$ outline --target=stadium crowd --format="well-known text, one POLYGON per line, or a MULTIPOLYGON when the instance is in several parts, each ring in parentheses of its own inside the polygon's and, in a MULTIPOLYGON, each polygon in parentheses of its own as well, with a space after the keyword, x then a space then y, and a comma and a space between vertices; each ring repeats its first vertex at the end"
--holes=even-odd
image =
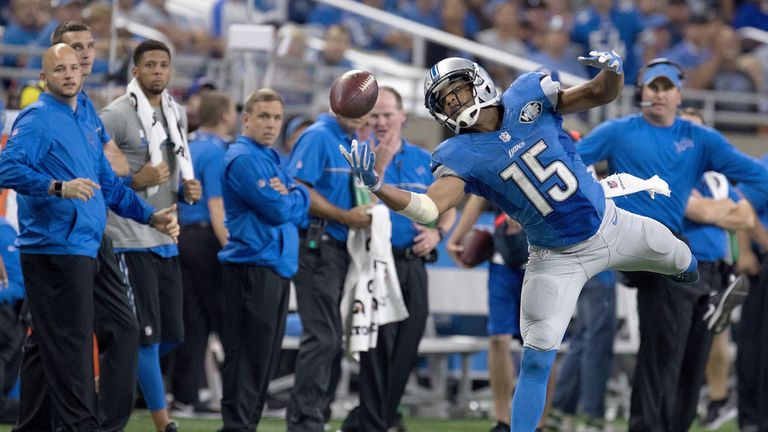
MULTIPOLYGON (((205 17, 178 14, 162 0, 116 0, 118 16, 158 29, 173 46, 117 30, 117 61, 109 63, 113 4, 96 0, 0 0, 2 44, 37 48, 2 55, 3 66, 17 70, 2 77, 4 107, 20 110, 0 157, 0 186, 17 193, 0 225, 0 420, 15 424, 14 431, 67 430, 124 430, 139 393, 158 431, 182 430, 173 418, 214 416, 223 420, 223 430, 256 430, 265 410, 284 407, 287 431, 322 431, 329 421, 344 351, 345 312, 339 308, 353 285, 347 280, 356 264, 350 246, 361 232, 373 237, 379 228, 368 191, 352 175, 339 146, 350 152, 359 140, 376 155, 375 169, 386 183, 416 194, 426 194, 433 182, 429 153, 438 142, 419 147, 403 135, 407 115, 399 89, 382 86, 371 114, 356 119, 329 112, 300 111, 308 105, 299 93, 262 88, 236 101, 212 76, 196 76, 190 88, 173 87, 174 53, 205 58, 225 57, 229 25, 247 21, 245 0, 215 0, 205 17), (281 366, 281 342, 285 333, 290 281, 296 286, 296 305, 303 329, 295 364, 296 382, 288 401, 268 395, 269 381, 281 366), (211 336, 222 345, 222 400, 204 399, 206 350, 211 336), (108 81, 120 87, 122 95, 100 103, 89 97, 108 81)), ((359 0, 365 4, 542 64, 544 109, 577 112, 609 101, 580 106, 552 84, 564 72, 602 84, 611 73, 621 75, 601 92, 636 84, 639 115, 607 121, 584 135, 556 130, 601 176, 622 172, 640 175, 680 172, 668 182, 687 193, 667 206, 624 200, 615 205, 658 221, 689 245, 702 279, 690 285, 649 273, 606 271, 589 280, 576 305, 578 312, 568 333, 569 349, 550 375, 546 407, 536 430, 605 430, 605 393, 612 362, 616 280, 638 289, 641 339, 628 430, 688 430, 705 392, 699 422, 712 430, 737 417, 741 431, 768 431, 768 331, 768 258, 768 153, 758 161, 740 153, 693 108, 683 110, 686 90, 731 91, 766 95, 761 106, 721 99, 717 107, 734 111, 768 112, 768 46, 743 37, 738 29, 751 26, 768 33, 768 0, 585 0, 359 0), (619 138, 628 143, 670 145, 678 155, 699 143, 729 152, 668 161, 612 144, 619 138), (606 52, 619 66, 577 59, 606 52), (743 303, 740 321, 732 325, 731 311, 743 303)), ((378 326, 379 343, 360 352, 359 405, 344 421, 342 431, 405 431, 408 423, 398 411, 428 318, 427 270, 441 241, 459 267, 462 235, 471 228, 484 203, 472 196, 454 235, 450 235, 457 215, 447 210, 431 223, 417 224, 392 209, 384 213, 392 229, 386 268, 398 277, 370 279, 388 289, 395 284, 411 316, 378 326)), ((431 42, 423 59, 414 59, 412 36, 370 19, 308 0, 289 0, 288 22, 279 22, 274 56, 294 60, 272 71, 285 85, 328 88, 339 73, 357 67, 344 56, 350 48, 428 67, 455 56, 488 73, 486 94, 500 94, 525 73, 431 42), (324 48, 310 49, 307 37, 322 36, 324 48)), ((516 380, 510 349, 511 339, 534 340, 519 325, 528 244, 519 225, 498 209, 489 280, 489 373, 495 404, 494 432, 509 431, 515 420, 509 411, 516 380)), ((462 104, 460 86, 440 89, 443 104, 452 97, 462 104)), ((271 0, 254 0, 258 15, 276 8, 271 0)))

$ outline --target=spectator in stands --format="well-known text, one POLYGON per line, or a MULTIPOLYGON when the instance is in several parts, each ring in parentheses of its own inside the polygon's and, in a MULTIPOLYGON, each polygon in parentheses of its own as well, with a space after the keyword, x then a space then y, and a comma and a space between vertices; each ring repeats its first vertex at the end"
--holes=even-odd
POLYGON ((563 17, 556 15, 551 18, 545 32, 539 40, 540 44, 537 51, 531 52, 529 59, 552 71, 565 72, 580 77, 584 78, 588 77, 586 68, 576 60, 577 55, 571 48, 569 44, 569 30, 563 17))
POLYGON ((21 308, 25 293, 22 274, 19 249, 15 245, 17 234, 4 217, 0 217, 0 282, 0 423, 16 423, 19 416, 19 399, 6 396, 17 381, 23 344, 26 332, 20 318, 21 308))
POLYGON ((95 135, 82 132, 92 130, 93 117, 87 112, 81 114, 78 99, 82 81, 81 61, 73 49, 64 44, 56 44, 44 53, 42 78, 46 83, 46 91, 37 103, 23 112, 16 120, 13 134, 0 159, 0 175, 3 187, 16 189, 19 206, 21 261, 33 331, 27 339, 25 354, 39 349, 42 374, 28 374, 28 365, 22 365, 22 405, 20 416, 27 414, 26 398, 35 398, 40 391, 50 391, 51 413, 36 424, 19 424, 16 430, 42 430, 61 429, 100 430, 93 376, 94 284, 97 269, 95 259, 106 221, 106 207, 138 222, 152 225, 165 234, 174 237, 179 233, 173 206, 157 212, 133 193, 111 170, 95 135), (71 226, 57 226, 54 220, 78 220, 84 223, 71 226), (73 205, 71 199, 82 200, 81 204, 73 205))
POLYGON ((636 45, 636 54, 644 62, 660 57, 661 53, 667 52, 672 46, 672 36, 673 30, 669 19, 663 15, 657 15, 644 20, 644 30, 641 35, 641 44, 636 45))
MULTIPOLYGON (((716 52, 712 57, 719 57, 720 61, 709 88, 716 91, 740 92, 745 93, 761 93, 766 89, 763 80, 763 71, 759 61, 756 56, 742 53, 742 43, 741 38, 730 26, 723 26, 718 33, 715 44, 716 52)), ((728 100, 721 100, 716 103, 716 110, 729 110, 749 112, 758 112, 760 107, 750 104, 742 104, 728 100)))
POLYGON ((309 187, 312 199, 309 216, 299 225, 299 269, 293 281, 296 287, 298 312, 302 320, 303 330, 296 365, 295 385, 291 394, 287 414, 287 431, 292 432, 322 432, 329 413, 329 404, 332 399, 336 381, 335 370, 341 351, 342 326, 339 306, 349 261, 346 245, 348 228, 362 228, 370 225, 370 217, 367 213, 368 205, 355 206, 351 185, 352 179, 347 168, 348 164, 338 150, 339 144, 349 149, 355 133, 363 124, 364 119, 343 117, 332 113, 323 113, 318 116, 313 124, 301 135, 293 149, 288 170, 290 176, 309 187))
MULTIPOLYGON (((444 213, 434 227, 415 224, 409 219, 390 210, 392 226, 392 251, 402 294, 408 313, 408 319, 379 327, 376 348, 360 353, 360 402, 358 407, 349 414, 341 428, 343 432, 384 432, 403 428, 397 410, 413 368, 416 364, 419 344, 424 331, 429 311, 427 274, 425 263, 437 259, 434 250, 452 226, 456 216, 455 210, 444 213)), ((369 122, 375 137, 370 141, 376 155, 376 171, 382 174, 389 184, 399 185, 407 190, 424 193, 435 178, 431 175, 429 154, 406 140, 402 135, 406 117, 401 96, 393 87, 379 87, 378 101, 369 115, 369 122)))
MULTIPOLYGON (((768 385, 768 334, 765 330, 768 326, 768 291, 766 287, 768 283, 768 227, 768 202, 761 188, 739 183, 738 188, 756 211, 759 220, 748 234, 739 238, 739 268, 750 277, 752 288, 742 307, 741 317, 738 325, 735 329, 734 336, 737 348, 736 359, 738 414, 738 423, 740 431, 749 432, 768 430, 768 401, 766 397, 768 385)), ((768 154, 763 154, 759 161, 768 168, 768 154)))
POLYGON ((548 2, 541 0, 525 0, 523 7, 523 26, 525 30, 523 39, 528 47, 529 51, 535 51, 538 47, 540 38, 545 32, 551 18, 548 2))
MULTIPOLYGON (((519 21, 517 11, 517 5, 512 1, 502 1, 493 3, 494 7, 491 14, 492 18, 493 26, 488 29, 480 31, 476 36, 477 41, 481 44, 499 49, 513 55, 523 58, 527 57, 528 53, 527 47, 521 40, 519 36, 519 21)), ((512 82, 515 77, 513 72, 510 68, 494 63, 487 64, 487 69, 497 84, 502 88, 506 88, 512 82)))
MULTIPOLYGON (((640 64, 635 52, 634 45, 638 42, 638 38, 643 29, 639 14, 630 6, 611 0, 590 0, 590 6, 580 12, 576 16, 576 21, 571 33, 571 40, 576 43, 581 44, 584 55, 593 50, 601 50, 612 49, 625 59, 625 83, 634 84, 640 64)), ((589 72, 592 77, 597 73, 595 69, 590 68, 589 72)))
MULTIPOLYGON (((198 201, 201 195, 200 181, 188 177, 181 181, 181 172, 187 177, 191 170, 186 139, 186 116, 166 90, 172 72, 170 50, 164 43, 151 39, 140 43, 133 55, 133 80, 127 85, 127 92, 105 108, 101 114, 105 127, 129 162, 130 174, 124 179, 139 195, 159 206, 174 205, 181 197, 190 204, 198 201)), ((140 342, 138 366, 138 381, 157 431, 171 432, 176 430, 176 423, 170 420, 166 406, 164 386, 160 368, 160 356, 170 351, 183 341, 182 285, 176 240, 148 230, 110 212, 106 231, 112 239, 119 259, 127 271, 129 283, 134 293, 140 332, 140 342), (163 353, 159 348, 163 341, 163 353)))
MULTIPOLYGON (((717 131, 696 125, 678 117, 677 111, 682 99, 682 69, 662 58, 646 65, 641 76, 639 93, 643 113, 605 122, 583 139, 577 149, 586 164, 607 159, 610 173, 626 172, 642 178, 658 175, 669 182, 670 189, 676 191, 668 198, 659 197, 653 202, 648 195, 635 194, 616 201, 617 205, 660 222, 679 235, 682 231, 686 204, 693 188, 700 180, 705 170, 716 170, 735 180, 742 180, 767 195, 768 170, 755 160, 736 149, 717 131)), ((633 384, 629 430, 687 430, 679 426, 687 421, 680 408, 690 401, 691 390, 699 387, 689 372, 681 374, 687 364, 684 359, 692 360, 700 356, 698 344, 705 336, 699 332, 691 333, 692 328, 699 328, 694 318, 703 314, 703 303, 709 300, 717 312, 710 319, 719 321, 719 315, 728 316, 737 303, 729 296, 707 298, 708 290, 698 285, 682 285, 675 281, 652 273, 628 273, 628 285, 638 287, 638 307, 641 340, 633 384)))
POLYGON ((709 87, 716 72, 720 66, 724 52, 725 45, 719 42, 719 32, 722 28, 720 23, 715 21, 715 16, 708 12, 691 16, 689 20, 684 26, 683 39, 669 50, 659 55, 679 65, 685 71, 686 77, 685 84, 687 88, 698 89, 704 89, 709 87))
POLYGON ((166 0, 144 0, 135 6, 130 15, 130 19, 142 24, 156 29, 163 33, 173 44, 177 50, 199 54, 208 52, 211 47, 211 38, 203 26, 191 21, 186 17, 173 13, 166 8, 166 0))
MULTIPOLYGON (((754 227, 755 219, 754 211, 748 201, 741 197, 722 175, 714 172, 704 173, 701 181, 690 198, 686 210, 686 235, 691 241, 692 250, 700 261, 709 261, 710 266, 715 263, 718 268, 712 274, 715 280, 710 283, 710 295, 721 295, 717 289, 741 289, 746 296, 749 283, 744 275, 734 276, 734 260, 738 258, 736 236, 731 225, 752 222, 750 229, 754 227), (714 224, 706 224, 710 219, 714 224)), ((737 416, 736 407, 731 397, 729 381, 730 370, 733 360, 730 350, 729 321, 722 321, 713 336, 705 370, 705 377, 708 389, 708 400, 705 417, 701 419, 701 425, 710 430, 718 429, 724 423, 737 416)), ((699 125, 704 125, 703 117, 699 111, 693 108, 687 108, 681 111, 681 117, 699 125)))
MULTIPOLYGON (((344 13, 342 17, 341 22, 350 32, 353 45, 366 50, 384 53, 396 60, 403 62, 410 62, 412 46, 411 36, 393 27, 354 13, 344 13)), ((363 4, 374 8, 386 10, 385 0, 362 0, 363 4)))
POLYGON ((439 28, 441 23, 440 14, 440 4, 439 0, 414 0, 409 2, 405 2, 401 7, 401 13, 403 17, 434 28, 439 28))
MULTIPOLYGON (((439 15, 441 19, 440 29, 459 37, 473 39, 479 29, 479 23, 476 17, 468 11, 466 0, 443 0, 439 15)), ((434 64, 445 58, 458 56, 468 58, 473 57, 465 52, 456 50, 437 43, 429 42, 427 45, 427 50, 425 64, 434 64)))
MULTIPOLYGON (((84 4, 83 0, 51 0, 50 3, 53 10, 53 17, 49 21, 45 23, 36 40, 37 47, 49 47, 51 44, 51 37, 55 30, 60 24, 72 21, 83 22, 83 17, 82 13, 84 4)), ((32 66, 39 67, 41 60, 38 56, 32 66)))
POLYGON ((733 27, 737 29, 744 27, 753 27, 764 31, 768 31, 768 2, 765 0, 745 0, 737 9, 733 23, 733 27))
MULTIPOLYGON (((490 432, 510 432, 510 407, 516 376, 511 351, 512 338, 521 340, 520 323, 520 299, 525 265, 528 259, 528 244, 527 239, 519 224, 497 210, 494 226, 493 246, 495 250, 489 265, 488 276, 488 318, 487 331, 489 336, 488 351, 488 371, 496 423, 490 432)), ((460 219, 446 245, 446 249, 456 264, 464 268, 465 266, 458 258, 458 253, 462 251, 461 240, 477 221, 487 201, 472 194, 465 203, 460 219)))
POLYGON ((209 91, 200 96, 200 127, 189 136, 189 148, 196 178, 201 182, 202 194, 200 201, 191 205, 183 202, 179 204, 179 222, 181 226, 179 241, 179 258, 184 292, 183 296, 184 342, 175 350, 172 380, 174 400, 171 406, 171 415, 182 418, 211 412, 211 408, 199 401, 199 392, 205 371, 204 365, 209 336, 212 332, 221 338, 225 313, 224 292, 222 285, 222 268, 216 255, 227 242, 227 231, 224 225, 224 208, 221 183, 224 171, 224 159, 227 143, 237 124, 237 113, 235 105, 227 95, 214 91, 209 91))
MULTIPOLYGON (((38 20, 38 9, 35 1, 23 0, 13 0, 11 3, 11 19, 2 36, 2 43, 9 45, 34 45, 40 32, 41 24, 38 20)), ((26 56, 6 55, 3 58, 3 66, 25 67, 28 59, 26 56)))
POLYGON ((353 63, 344 57, 350 45, 351 37, 349 30, 345 27, 339 24, 334 24, 327 28, 324 35, 325 47, 321 50, 312 50, 307 53, 306 59, 307 63, 315 66, 315 76, 314 81, 317 85, 330 87, 335 78, 344 72, 353 68, 353 63))
MULTIPOLYGON (((94 3, 83 9, 83 20, 90 28, 95 40, 95 58, 93 68, 93 74, 106 74, 110 72, 110 68, 109 61, 110 57, 109 53, 111 37, 111 17, 112 9, 110 5, 106 3, 94 3)), ((131 40, 120 33, 123 33, 118 29, 117 48, 116 59, 119 64, 112 69, 116 71, 122 69, 121 65, 129 59, 129 55, 132 50, 131 40)))
POLYGON ((203 95, 210 91, 216 90, 216 86, 214 82, 206 77, 201 77, 196 79, 188 89, 185 95, 185 106, 187 114, 188 124, 188 132, 191 133, 197 130, 200 125, 200 118, 201 100, 203 95))

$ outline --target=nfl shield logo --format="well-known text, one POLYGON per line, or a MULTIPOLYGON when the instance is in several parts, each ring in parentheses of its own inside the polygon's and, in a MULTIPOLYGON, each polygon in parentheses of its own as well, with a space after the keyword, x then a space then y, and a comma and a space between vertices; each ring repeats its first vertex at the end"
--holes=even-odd
POLYGON ((618 184, 616 181, 612 180, 605 181, 609 187, 613 189, 614 188, 618 188, 618 184))
POLYGON ((500 135, 499 138, 505 143, 510 141, 511 140, 511 136, 507 131, 503 131, 500 135))
POLYGON ((542 110, 542 106, 541 102, 535 101, 531 101, 526 104, 522 109, 518 120, 522 123, 530 123, 537 119, 540 114, 542 110))
POLYGON ((257 183, 258 187, 261 188, 265 187, 266 185, 266 181, 263 179, 259 179, 257 183))

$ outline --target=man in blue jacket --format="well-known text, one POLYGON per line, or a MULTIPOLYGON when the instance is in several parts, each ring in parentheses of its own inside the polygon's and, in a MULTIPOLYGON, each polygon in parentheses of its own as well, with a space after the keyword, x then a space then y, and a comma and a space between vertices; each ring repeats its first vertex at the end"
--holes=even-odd
MULTIPOLYGON (((78 98, 83 76, 79 59, 74 50, 65 44, 56 44, 44 53, 42 79, 46 84, 46 93, 21 113, 15 122, 7 147, 0 156, 0 187, 15 189, 18 195, 20 233, 17 242, 21 252, 21 261, 33 327, 28 346, 39 345, 44 374, 40 385, 47 385, 50 391, 55 426, 70 430, 98 430, 93 373, 93 291, 96 268, 95 259, 106 224, 106 207, 173 236, 179 234, 173 206, 157 212, 141 200, 116 177, 103 153, 102 144, 91 130, 89 117, 79 109, 78 98)), ((29 395, 22 390, 22 400, 29 395)))
POLYGON ((277 152, 271 148, 281 129, 284 109, 283 97, 271 89, 260 89, 252 94, 244 104, 242 135, 227 150, 222 188, 230 240, 218 255, 224 266, 225 316, 222 337, 225 354, 222 403, 223 431, 256 430, 267 395, 269 380, 280 354, 288 305, 290 280, 298 268, 298 250, 299 240, 297 226, 307 215, 310 203, 309 190, 288 177, 277 152))

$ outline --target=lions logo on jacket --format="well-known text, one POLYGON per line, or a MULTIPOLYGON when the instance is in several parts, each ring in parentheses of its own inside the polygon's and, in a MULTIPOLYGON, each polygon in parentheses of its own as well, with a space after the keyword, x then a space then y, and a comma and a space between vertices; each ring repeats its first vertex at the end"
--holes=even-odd
POLYGON ((542 111, 542 104, 537 101, 531 101, 526 104, 521 111, 519 118, 520 123, 530 123, 534 121, 539 116, 542 111))

